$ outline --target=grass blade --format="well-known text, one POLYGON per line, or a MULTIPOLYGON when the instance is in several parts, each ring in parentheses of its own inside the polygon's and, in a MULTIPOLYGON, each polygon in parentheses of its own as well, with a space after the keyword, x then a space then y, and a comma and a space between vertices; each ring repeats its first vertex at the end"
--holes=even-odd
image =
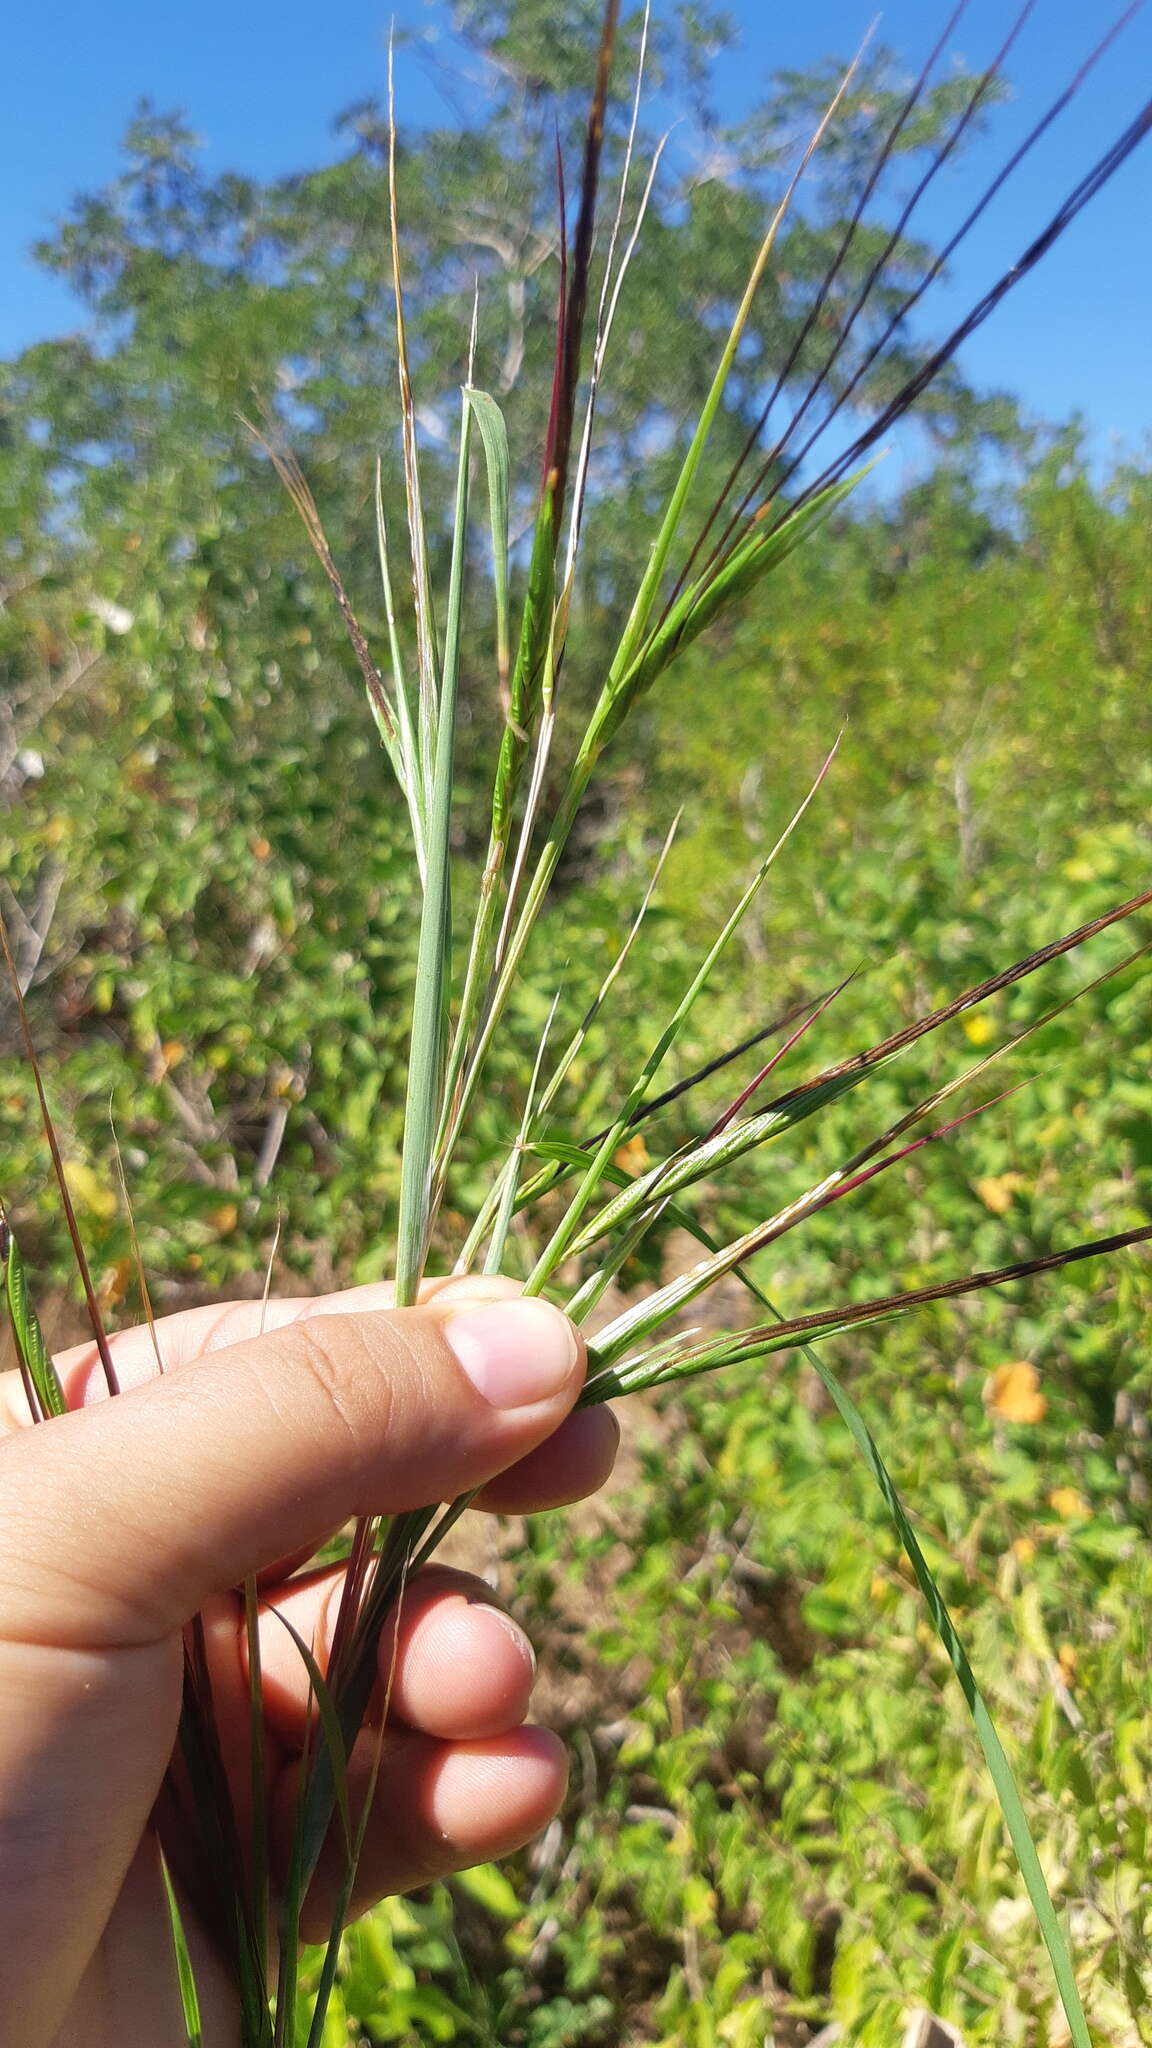
POLYGON ((203 2039, 201 2015, 194 1973, 181 1913, 167 1862, 161 1853, 160 1863, 175 1957, 187 2048, 202 2048, 203 2039))
POLYGON ((202 1918, 232 1966, 240 2004, 245 2048, 274 2048, 272 2022, 268 2007, 265 1952, 258 1949, 250 1911, 244 1856, 217 1727, 202 1619, 197 1616, 186 1633, 184 1685, 179 1730, 180 1759, 187 1777, 187 1799, 178 1778, 170 1772, 167 1787, 176 1812, 198 1847, 196 1904, 202 1918))
POLYGON ((753 263, 693 435, 663 517, 618 650, 610 682, 616 685, 631 667, 640 650, 672 550, 684 518, 689 496, 734 366, 741 341, 778 236, 802 178, 820 147, 859 65, 862 49, 850 66, 810 140, 772 218, 753 263))
POLYGON ((36 1091, 42 1126, 52 1162, 55 1180, 85 1300, 89 1320, 108 1392, 114 1396, 120 1391, 69 1187, 56 1131, 49 1107, 41 1069, 30 1026, 19 976, 11 949, 6 922, 0 910, 0 946, 11 985, 21 1037, 36 1091))
MULTIPOLYGON (((378 458, 375 469, 375 503, 378 557, 389 641, 396 706, 397 741, 400 760, 398 779, 407 801, 419 877, 423 886, 426 870, 426 804, 417 737, 396 620, 387 526, 383 505, 382 468, 378 458)), ((370 691, 369 704, 384 744, 388 747, 388 735, 378 716, 374 699, 370 691)))
POLYGON ((813 801, 831 767, 839 745, 838 739, 826 758, 808 793, 759 867, 708 952, 644 1064, 626 1098, 614 1125, 602 1140, 565 1215, 536 1264, 526 1286, 527 1293, 539 1293, 576 1240, 584 1213, 604 1177, 604 1170, 625 1135, 631 1117, 683 1027, 721 954, 731 939, 787 841, 813 801))
POLYGON ((269 457, 302 522, 315 555, 331 587, 344 626, 361 671, 372 715, 400 785, 404 787, 404 762, 398 749, 395 717, 367 641, 330 548, 313 494, 294 454, 278 443, 272 423, 266 433, 242 416, 242 423, 269 457))
POLYGON ((822 1341, 857 1327, 904 1316, 924 1306, 1007 1285, 1095 1257, 1106 1255, 1152 1241, 1152 1225, 1145 1225, 1036 1258, 848 1306, 833 1308, 691 1344, 691 1333, 672 1342, 672 1350, 661 1352, 658 1369, 649 1356, 640 1356, 617 1367, 601 1367, 596 1341, 588 1346, 593 1366, 580 1405, 587 1405, 669 1381, 696 1376, 719 1367, 765 1357, 777 1351, 798 1348, 798 1341, 822 1341))
POLYGON ((510 657, 508 550, 509 539, 510 456, 506 425, 499 407, 490 395, 469 386, 465 393, 466 402, 470 405, 480 434, 485 457, 489 494, 489 510, 493 557, 493 581, 496 612, 496 647, 498 676, 502 690, 507 687, 510 657))
POLYGON ((334 1788, 335 1808, 341 1823, 345 1851, 350 1855, 353 1838, 347 1771, 347 1752, 334 1696, 321 1671, 315 1655, 299 1632, 280 1609, 273 1605, 267 1609, 288 1633, 306 1669, 311 1697, 315 1702, 321 1725, 334 1788))
POLYGON ((430 809, 436 710, 436 639, 416 439, 415 414, 404 308, 396 174, 396 132, 394 78, 394 38, 390 35, 388 57, 388 177, 390 238, 401 409, 403 459, 412 573, 413 610, 418 652, 418 746, 422 810, 430 809))
POLYGON ((248 1680, 250 1793, 251 1799, 251 1912, 255 1941, 259 1954, 267 1953, 269 1933, 269 1900, 267 1764, 259 1623, 260 1610, 256 1580, 250 1576, 245 1580, 243 1591, 248 1680))
POLYGON ((425 1262, 431 1217, 432 1159, 442 1087, 442 1060, 445 1043, 450 917, 450 837, 468 496, 471 408, 466 397, 463 403, 444 662, 436 714, 436 753, 429 818, 428 866, 421 919, 405 1113, 395 1284, 397 1307, 414 1303, 425 1262))
POLYGON ((560 998, 559 990, 553 1001, 541 1035, 526 1097, 520 1126, 506 1165, 503 1185, 484 1267, 485 1275, 497 1275, 502 1271, 509 1229, 515 1215, 521 1168, 537 1111, 536 1100, 542 1066, 560 998))
MULTIPOLYGON (((588 1009, 573 1033, 540 1098, 536 1118, 537 1124, 548 1114, 570 1070, 622 971, 639 935, 679 826, 679 812, 667 835, 634 920, 624 940, 588 1009)), ((496 1206, 502 1195, 503 1183, 498 1180, 479 1212, 455 1265, 454 1272, 460 1275, 469 1272, 480 1245, 491 1228, 496 1206)), ((606 1134, 602 1133, 592 1144, 598 1144, 606 1134)), ((537 1150, 536 1146, 529 1143, 528 1150, 537 1150)))
POLYGON ((775 1100, 753 1116, 704 1141, 671 1163, 662 1162, 628 1185, 574 1241, 571 1250, 579 1255, 599 1238, 624 1225, 659 1190, 660 1195, 675 1194, 767 1142, 857 1086, 925 1036, 1152 904, 1152 892, 1144 892, 990 977, 872 1047, 829 1068, 775 1100))
POLYGON ((23 1258, 4 1209, 0 1204, 0 1282, 11 1325, 21 1373, 34 1419, 39 1421, 67 1413, 67 1404, 30 1295, 23 1258))
MULTIPOLYGON (((598 1334, 598 1347, 606 1360, 620 1356, 627 1348, 677 1314, 715 1282, 812 1216, 853 1192, 916 1151, 947 1138, 974 1115, 1017 1092, 1023 1082, 891 1153, 890 1148, 996 1063, 1012 1053, 1090 993, 1103 986, 1146 956, 1148 948, 1141 948, 1035 1019, 1022 1031, 929 1094, 812 1187, 764 1222, 758 1223, 729 1244, 627 1310, 598 1334)), ((634 1234, 647 1226, 648 1210, 642 1210, 624 1241, 631 1243, 634 1234)), ((653 1214, 664 1208, 657 1186, 653 1214)), ((610 1272, 617 1268, 619 1251, 606 1264, 610 1272)))

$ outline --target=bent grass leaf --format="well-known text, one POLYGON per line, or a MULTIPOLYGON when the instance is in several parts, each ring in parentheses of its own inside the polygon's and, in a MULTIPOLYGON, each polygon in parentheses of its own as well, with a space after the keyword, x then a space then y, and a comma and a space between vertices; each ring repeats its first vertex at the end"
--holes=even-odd
POLYGON ((1074 2048, 1093 2048, 1068 1945, 1047 1883, 1014 1774, 990 1708, 976 1678, 966 1650, 895 1485, 868 1426, 834 1372, 809 1344, 802 1348, 835 1405, 875 1481, 909 1559, 933 1623, 963 1692, 1038 1926, 1047 1949, 1074 2048))

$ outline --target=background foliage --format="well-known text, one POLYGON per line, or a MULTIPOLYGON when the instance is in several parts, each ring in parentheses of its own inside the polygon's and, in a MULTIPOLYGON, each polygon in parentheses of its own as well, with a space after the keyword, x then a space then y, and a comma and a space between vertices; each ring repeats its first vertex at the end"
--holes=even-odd
MULTIPOLYGON (((272 186, 201 176, 184 122, 142 112, 118 183, 81 203, 45 255, 88 302, 86 329, 0 367, 0 835, 4 896, 105 1302, 132 1315, 128 1228, 113 1161, 111 1101, 146 1259, 163 1302, 253 1283, 280 1217, 282 1266, 314 1283, 388 1270, 414 905, 402 822, 337 626, 281 490, 237 414, 266 406, 290 432, 371 621, 371 454, 395 483, 380 109, 348 115, 341 161, 272 186)), ((953 2019, 972 2042, 1057 2044, 1052 1990, 959 1700, 864 1474, 803 1366, 644 1407, 608 1506, 503 1531, 483 1558, 544 1646, 544 1709, 573 1733, 574 1789, 566 1819, 507 1878, 490 1870, 383 1910, 353 1935, 330 2040, 799 2045, 834 2018, 847 2040, 888 2045, 912 2006, 953 2019)), ((859 968, 803 1057, 852 1049, 1139 888, 1148 864, 1152 472, 1090 472, 1075 433, 1024 433, 1013 404, 953 378, 936 407, 934 465, 915 489, 856 508, 773 579, 772 607, 694 651, 645 711, 577 830, 560 900, 522 983, 518 1027, 530 1048, 558 982, 574 1014, 597 984, 673 810, 686 813, 638 971, 575 1081, 574 1127, 596 1128, 659 1005, 848 720, 835 774, 716 989, 707 1023, 677 1051, 682 1069, 859 968), (989 445, 1003 455, 995 491, 976 482, 989 445)), ((838 1344, 838 1364, 876 1427, 1013 1746, 1101 2040, 1147 2042, 1148 1969, 1148 1279, 1135 1256, 838 1344)), ((793 1310, 1043 1253, 1057 1243, 1147 1219, 1152 1200, 1147 981, 1129 972, 1027 1047, 1012 1100, 784 1243, 762 1277, 793 1310)), ((462 15, 492 89, 472 128, 409 138, 401 166, 425 426, 435 452, 477 268, 481 276, 481 380, 499 393, 522 454, 540 438, 556 277, 551 127, 579 102, 593 10, 521 3, 462 15)), ((793 78, 707 175, 674 166, 629 287, 571 692, 589 689, 632 561, 638 497, 674 458, 794 123, 824 83, 793 78)), ((714 460, 738 448, 762 367, 782 358, 851 199, 850 147, 790 231, 714 460)), ((6 1198, 40 1277, 66 1271, 26 1076, 9 1060, 0 1097, 6 1198)), ((1031 1019, 1117 955, 1108 942, 963 1024, 974 1046, 1031 1019)), ((659 49, 666 91, 698 106, 715 20, 675 18, 659 49)), ((729 1223, 814 1169, 806 1130, 724 1192, 729 1223)), ((522 1063, 514 1029, 487 1095, 468 1175, 518 1116, 522 1063)), ((488 649, 469 648, 466 707, 476 759, 500 717, 488 649)), ((894 74, 881 54, 860 89, 858 146, 890 107, 894 74)), ((952 104, 950 85, 909 138, 911 163, 952 104)), ((820 1123, 822 1145, 858 1132, 852 1101, 820 1123)), ((901 1087, 943 1075, 936 1042, 901 1087)))

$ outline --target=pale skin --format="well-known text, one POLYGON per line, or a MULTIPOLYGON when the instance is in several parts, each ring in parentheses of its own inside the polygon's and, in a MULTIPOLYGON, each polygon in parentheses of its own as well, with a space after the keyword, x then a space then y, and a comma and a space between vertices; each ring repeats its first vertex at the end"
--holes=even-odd
MULTIPOLYGON (((158 1325, 162 1377, 148 1330, 127 1331, 112 1341, 123 1395, 110 1402, 92 1346, 57 1361, 72 1414, 33 1428, 17 1374, 0 1377, 0 2005, 4 2038, 25 2048, 185 2048, 152 1814, 175 1748, 185 1625, 204 1614, 220 1723, 232 1733, 238 1799, 247 1769, 245 1642, 238 1585, 258 1573, 264 1607, 279 1605, 323 1661, 338 1601, 339 1573, 298 1569, 323 1540, 356 1514, 400 1511, 481 1487, 480 1505, 506 1513, 566 1503, 595 1489, 611 1469, 617 1430, 607 1410, 570 1412, 584 1378, 584 1348, 564 1317, 496 1279, 431 1283, 418 1309, 392 1310, 388 1289, 190 1311, 158 1325)), ((431 1566, 407 1587, 395 1637, 380 1648, 392 1690, 383 1744, 369 1734, 353 1763, 350 1789, 366 1792, 378 1748, 381 1762, 353 1908, 520 1846, 548 1823, 563 1799, 566 1766, 558 1739, 526 1723, 534 1666, 529 1642, 479 1579, 431 1566)), ((308 1709, 306 1673, 285 1629, 266 1611, 261 1624, 271 1835, 282 1866, 308 1709)), ((238 2048, 240 2023, 225 1975, 190 1906, 186 1914, 203 2009, 205 2048, 238 2048)), ((322 1859, 302 1923, 306 1937, 327 1934, 336 1858, 322 1859)))

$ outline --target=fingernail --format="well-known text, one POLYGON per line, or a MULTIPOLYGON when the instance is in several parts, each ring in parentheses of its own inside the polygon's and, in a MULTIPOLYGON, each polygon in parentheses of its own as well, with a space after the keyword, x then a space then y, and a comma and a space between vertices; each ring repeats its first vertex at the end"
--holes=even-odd
POLYGON ((524 1631, 506 1611, 490 1603, 478 1602, 473 1604, 473 1611, 493 1618, 512 1641, 535 1677, 537 1660, 533 1645, 524 1631))
POLYGON ((448 1319, 444 1333, 463 1370, 484 1399, 497 1409, 515 1409, 553 1398, 569 1384, 578 1355, 578 1344, 570 1322, 557 1308, 537 1298, 481 1306, 448 1319))

